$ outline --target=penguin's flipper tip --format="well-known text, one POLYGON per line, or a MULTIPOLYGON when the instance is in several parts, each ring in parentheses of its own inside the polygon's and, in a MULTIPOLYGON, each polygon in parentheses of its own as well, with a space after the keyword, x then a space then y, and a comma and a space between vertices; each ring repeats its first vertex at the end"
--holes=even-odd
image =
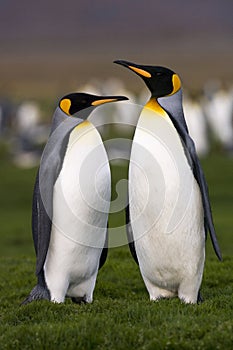
POLYGON ((43 299, 48 300, 50 300, 50 295, 49 290, 39 285, 36 285, 32 290, 30 293, 20 305, 26 305, 34 301, 43 299))
POLYGON ((200 290, 199 290, 197 298, 197 304, 199 304, 203 303, 204 300, 201 294, 200 290))
POLYGON ((219 249, 216 254, 220 262, 224 261, 223 260, 222 254, 220 250, 221 249, 219 249))

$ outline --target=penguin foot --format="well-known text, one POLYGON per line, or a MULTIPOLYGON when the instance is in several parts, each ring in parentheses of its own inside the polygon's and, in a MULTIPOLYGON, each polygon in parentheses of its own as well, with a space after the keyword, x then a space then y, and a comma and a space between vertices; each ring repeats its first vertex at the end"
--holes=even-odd
POLYGON ((151 297, 150 295, 150 301, 157 302, 158 302, 165 299, 171 299, 175 297, 176 295, 173 293, 165 295, 160 295, 156 297, 151 297))
POLYGON ((72 302, 78 304, 82 304, 82 303, 86 304, 87 302, 86 297, 84 296, 82 297, 71 297, 72 302))
POLYGON ((144 281, 150 296, 150 301, 158 301, 162 299, 166 299, 175 297, 177 295, 176 292, 171 290, 162 288, 155 285, 148 279, 144 276, 143 277, 144 281))
POLYGON ((191 293, 187 294, 186 292, 186 294, 179 292, 178 295, 179 298, 182 303, 189 304, 195 304, 199 303, 198 296, 199 298, 199 292, 198 295, 196 294, 189 294, 191 293))
POLYGON ((25 305, 33 301, 39 300, 43 299, 51 301, 50 293, 48 289, 43 287, 39 285, 36 285, 32 290, 29 295, 20 305, 25 305))

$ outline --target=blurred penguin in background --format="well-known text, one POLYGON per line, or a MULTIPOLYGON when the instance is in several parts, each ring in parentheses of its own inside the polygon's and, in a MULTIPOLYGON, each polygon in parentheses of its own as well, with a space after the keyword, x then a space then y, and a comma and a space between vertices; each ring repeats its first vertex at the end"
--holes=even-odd
POLYGON ((216 140, 220 142, 223 148, 226 153, 232 156, 233 154, 233 88, 228 89, 221 87, 221 82, 217 81, 211 81, 206 84, 204 88, 203 108, 206 115, 207 121, 214 136, 216 140))
POLYGON ((186 120, 190 135, 195 143, 197 153, 200 157, 204 157, 208 155, 209 149, 209 138, 207 130, 207 126, 205 116, 201 106, 200 101, 197 95, 185 92, 184 96, 183 105, 184 113, 186 117, 186 120))

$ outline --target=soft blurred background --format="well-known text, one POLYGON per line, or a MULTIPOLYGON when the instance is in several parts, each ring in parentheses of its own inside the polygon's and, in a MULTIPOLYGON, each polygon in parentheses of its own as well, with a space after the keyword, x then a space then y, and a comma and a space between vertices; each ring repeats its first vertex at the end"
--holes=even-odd
MULTIPOLYGON (((138 1, 123 0, 109 1, 72 0, 68 1, 42 0, 35 2, 27 0, 0 0, 0 172, 1 176, 0 187, 0 255, 33 254, 33 249, 30 229, 31 199, 34 179, 42 150, 48 136, 50 121, 58 99, 69 92, 82 91, 103 94, 124 94, 129 97, 131 103, 140 105, 145 103, 148 94, 141 80, 135 75, 112 63, 115 59, 124 59, 143 64, 164 65, 176 71, 181 77, 184 87, 184 107, 190 132, 193 137, 207 177, 215 222, 223 254, 233 254, 232 226, 233 222, 233 135, 232 117, 233 97, 233 22, 232 18, 233 4, 232 0, 197 0, 192 2, 184 0, 168 0, 164 2, 156 0, 138 1)), ((124 109, 113 106, 108 111, 111 115, 110 123, 115 123, 123 119, 134 120, 133 108, 124 109)), ((117 128, 115 124, 110 128, 102 129, 103 137, 109 138, 117 136, 132 137, 132 129, 117 128)), ((114 184, 127 176, 127 164, 123 161, 113 164, 114 170, 113 180, 114 184)), ((114 227, 123 224, 123 213, 115 213, 110 216, 110 224, 114 227)), ((213 251, 208 248, 210 256, 213 251)), ((117 195, 113 190, 113 198, 117 195)))

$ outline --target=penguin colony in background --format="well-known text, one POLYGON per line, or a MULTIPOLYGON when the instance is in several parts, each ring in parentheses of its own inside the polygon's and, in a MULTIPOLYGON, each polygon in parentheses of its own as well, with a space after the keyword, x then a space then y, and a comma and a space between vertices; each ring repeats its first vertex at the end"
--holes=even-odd
MULTIPOLYGON (((208 230, 216 253, 221 261, 221 255, 214 229, 206 181, 196 153, 194 143, 189 135, 183 113, 181 83, 177 74, 165 67, 144 66, 121 60, 114 62, 125 66, 141 77, 151 92, 151 97, 141 112, 133 140, 129 168, 129 188, 128 192, 129 204, 126 210, 127 234, 131 253, 138 265, 151 300, 176 296, 186 303, 195 303, 200 301, 200 288, 204 266, 206 237, 208 230)), ((26 304, 36 299, 45 299, 60 303, 64 301, 66 296, 71 298, 73 302, 92 302, 98 270, 103 266, 107 256, 107 228, 109 207, 111 195, 111 178, 108 158, 100 135, 96 129, 87 119, 91 112, 96 106, 110 102, 128 100, 123 96, 99 96, 82 93, 74 93, 63 97, 54 113, 50 135, 42 156, 34 189, 32 215, 32 228, 34 244, 37 258, 36 265, 37 284, 22 304, 26 304)))

